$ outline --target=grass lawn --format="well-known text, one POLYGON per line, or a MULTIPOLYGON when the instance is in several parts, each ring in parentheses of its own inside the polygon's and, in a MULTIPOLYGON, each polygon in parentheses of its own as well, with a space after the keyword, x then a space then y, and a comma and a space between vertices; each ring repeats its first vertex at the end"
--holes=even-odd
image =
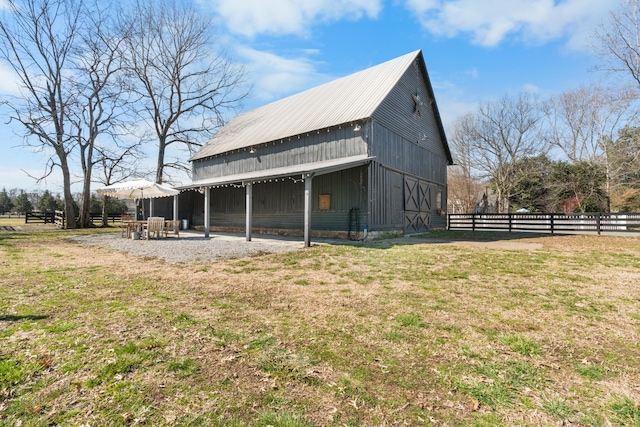
POLYGON ((24 216, 13 216, 11 217, 0 217, 0 229, 4 227, 20 226, 24 226, 25 224, 25 220, 24 216))
POLYGON ((522 235, 434 233, 427 238, 380 241, 364 246, 318 246, 293 252, 219 262, 175 265, 105 249, 83 246, 67 241, 68 231, 28 229, 21 231, 0 231, 0 425, 92 425, 335 426, 428 425, 468 426, 611 425, 640 426, 640 242, 639 238, 584 236, 532 236, 522 235), (485 244, 504 237, 519 237, 512 246, 485 244), (443 241, 453 236, 482 241, 448 244, 443 241))

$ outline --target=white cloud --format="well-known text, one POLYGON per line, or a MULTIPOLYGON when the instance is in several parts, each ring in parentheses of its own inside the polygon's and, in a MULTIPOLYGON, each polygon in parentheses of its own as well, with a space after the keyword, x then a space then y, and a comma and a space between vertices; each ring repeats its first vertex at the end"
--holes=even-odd
POLYGON ((319 22, 330 22, 345 19, 357 20, 365 16, 369 18, 376 18, 382 8, 382 0, 272 0, 268 1, 260 0, 204 0, 203 3, 209 4, 220 17, 231 32, 249 37, 259 34, 266 34, 279 35, 288 34, 307 35, 310 27, 319 22))
POLYGON ((323 83, 332 79, 334 77, 317 72, 317 68, 321 63, 314 62, 309 55, 313 56, 316 52, 312 50, 306 50, 294 57, 284 57, 268 52, 260 51, 244 46, 236 49, 236 54, 244 59, 246 69, 249 74, 249 78, 253 83, 251 94, 252 98, 265 102, 269 102, 323 83))
POLYGON ((530 83, 524 83, 521 87, 521 91, 526 93, 533 94, 537 94, 541 93, 541 89, 537 85, 530 83))
POLYGON ((510 36, 529 43, 537 44, 560 38, 566 38, 568 46, 572 48, 584 48, 587 42, 586 37, 594 26, 612 9, 618 4, 618 0, 587 1, 583 0, 479 0, 406 0, 406 7, 417 16, 423 27, 435 35, 445 37, 454 37, 464 34, 469 35, 474 44, 491 47, 496 46, 510 36))
POLYGON ((11 95, 20 95, 19 85, 19 81, 17 75, 8 67, 4 63, 0 63, 0 94, 11 95))
POLYGON ((470 77, 474 79, 478 79, 480 76, 479 70, 475 67, 473 67, 463 72, 465 75, 470 77))

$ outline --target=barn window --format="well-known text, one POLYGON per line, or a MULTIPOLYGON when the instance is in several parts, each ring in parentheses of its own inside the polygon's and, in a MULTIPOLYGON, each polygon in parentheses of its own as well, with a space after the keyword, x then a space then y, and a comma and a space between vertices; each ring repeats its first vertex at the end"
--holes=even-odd
POLYGON ((330 195, 328 194, 323 194, 319 195, 319 209, 322 210, 329 210, 330 208, 330 195))

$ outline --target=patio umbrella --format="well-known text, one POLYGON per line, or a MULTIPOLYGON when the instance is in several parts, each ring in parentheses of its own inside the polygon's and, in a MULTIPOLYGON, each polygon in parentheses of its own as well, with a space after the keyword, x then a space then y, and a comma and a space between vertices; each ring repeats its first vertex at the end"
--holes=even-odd
MULTIPOLYGON (((127 199, 136 199, 153 198, 173 196, 179 193, 179 191, 169 186, 142 179, 135 179, 133 180, 121 182, 96 189, 98 193, 112 197, 127 199)), ((144 217, 144 202, 143 204, 143 219, 144 217)))

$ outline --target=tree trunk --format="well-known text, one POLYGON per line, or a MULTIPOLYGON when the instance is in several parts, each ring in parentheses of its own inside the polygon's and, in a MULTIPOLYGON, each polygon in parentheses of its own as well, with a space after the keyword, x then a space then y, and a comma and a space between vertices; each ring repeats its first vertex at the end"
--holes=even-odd
POLYGON ((108 196, 104 194, 103 198, 102 209, 101 215, 102 213, 102 219, 101 224, 102 222, 102 227, 106 227, 108 225, 107 210, 107 206, 108 196))
POLYGON ((82 205, 80 209, 79 219, 80 227, 90 227, 93 225, 90 214, 91 202, 91 187, 93 146, 90 144, 85 148, 81 149, 81 154, 83 174, 83 190, 82 205))
POLYGON ((163 178, 164 162, 166 146, 166 138, 160 137, 159 140, 159 146, 158 153, 157 166, 155 182, 160 184, 163 182, 163 178))
POLYGON ((63 186, 65 209, 65 229, 76 229, 76 221, 73 203, 73 198, 71 190, 71 185, 70 174, 66 154, 59 154, 60 164, 63 176, 63 186))

